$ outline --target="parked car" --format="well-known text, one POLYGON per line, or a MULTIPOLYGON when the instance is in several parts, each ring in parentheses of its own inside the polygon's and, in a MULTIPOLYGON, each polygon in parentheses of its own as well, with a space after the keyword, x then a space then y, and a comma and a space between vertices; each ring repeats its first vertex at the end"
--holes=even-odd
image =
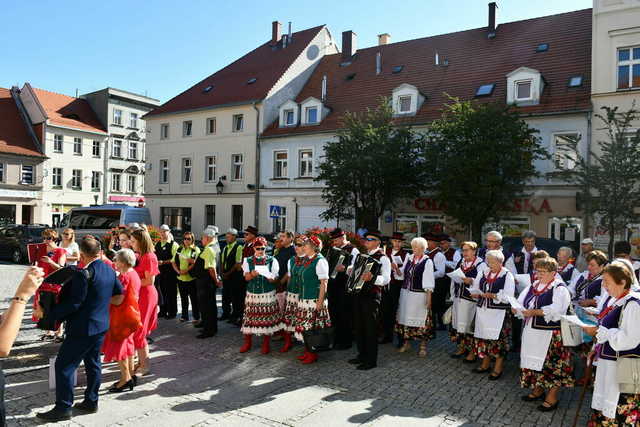
POLYGON ((61 222, 58 230, 60 232, 65 228, 69 227, 75 230, 77 238, 89 234, 99 236, 106 234, 113 228, 123 225, 128 225, 134 223, 151 225, 151 217, 149 209, 144 207, 137 207, 121 204, 106 205, 87 207, 80 207, 71 209, 61 222))
MULTIPOLYGON (((540 250, 544 250, 549 253, 550 256, 555 258, 560 247, 566 246, 571 247, 574 251, 574 256, 577 256, 578 250, 579 252, 578 242, 567 241, 548 238, 542 238, 538 237, 536 240, 536 247, 540 250)), ((502 243, 504 249, 509 253, 522 250, 523 245, 520 237, 504 237, 502 243)))
POLYGON ((13 263, 20 263, 24 262, 28 259, 27 252, 27 244, 32 243, 42 243, 41 233, 49 226, 42 224, 32 224, 30 225, 9 225, 0 229, 0 258, 10 259, 13 263))

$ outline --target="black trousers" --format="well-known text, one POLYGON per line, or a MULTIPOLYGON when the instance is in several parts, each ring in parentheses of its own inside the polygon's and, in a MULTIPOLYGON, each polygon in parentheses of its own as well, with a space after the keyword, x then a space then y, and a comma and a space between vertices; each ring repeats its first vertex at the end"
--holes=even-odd
POLYGON ((378 345, 378 322, 380 311, 380 295, 370 290, 365 290, 355 295, 353 307, 354 315, 355 333, 358 352, 358 357, 363 363, 375 366, 377 365, 378 345))
POLYGON ((522 320, 511 314, 506 313, 512 317, 512 341, 511 350, 519 350, 521 346, 521 340, 523 325, 522 320))
POLYGON ((6 416, 4 399, 5 389, 5 380, 3 372, 1 366, 0 367, 0 427, 4 427, 6 424, 6 416))
POLYGON ((181 307, 182 311, 181 316, 183 320, 189 320, 189 299, 191 302, 192 313, 194 320, 200 320, 200 312, 196 286, 196 281, 194 280, 188 282, 184 282, 178 279, 178 288, 181 300, 181 307))
POLYGON ((382 296, 382 329, 384 340, 391 340, 394 334, 393 334, 396 321, 396 316, 399 302, 400 292, 402 285, 402 281, 392 280, 387 288, 384 289, 382 296))
POLYGON ((197 296, 203 327, 203 333, 208 334, 215 334, 218 330, 218 324, 216 296, 216 288, 213 279, 210 277, 196 279, 197 296))
POLYGON ((222 296, 222 316, 227 317, 232 317, 232 311, 235 317, 235 312, 233 309, 233 293, 234 279, 223 279, 222 296))
POLYGON ((446 305, 446 301, 450 288, 450 280, 447 278, 440 278, 435 280, 435 288, 432 297, 432 306, 435 324, 433 326, 442 325, 442 317, 447 308, 446 305))
POLYGON ((161 270, 156 281, 159 285, 162 296, 162 302, 160 305, 160 309, 159 316, 175 317, 177 314, 177 296, 178 292, 177 283, 177 275, 173 269, 169 270, 161 270))
POLYGON ((237 319, 241 319, 244 313, 247 283, 243 278, 241 278, 234 282, 232 286, 232 308, 233 318, 237 319))
POLYGON ((330 279, 327 292, 328 307, 331 323, 335 332, 335 345, 339 347, 351 347, 353 340, 353 296, 346 291, 346 284, 344 280, 330 279))

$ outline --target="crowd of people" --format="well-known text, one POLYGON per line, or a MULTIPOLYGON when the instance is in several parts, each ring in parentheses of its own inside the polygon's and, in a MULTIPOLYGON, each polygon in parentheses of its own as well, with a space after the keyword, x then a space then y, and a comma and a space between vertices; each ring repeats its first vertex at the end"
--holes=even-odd
POLYGON ((64 285, 40 282, 34 305, 34 320, 48 318, 53 326, 42 338, 63 341, 56 362, 56 405, 52 410, 37 415, 47 421, 68 420, 73 402, 72 374, 83 360, 88 378, 84 401, 74 406, 81 411, 96 412, 101 371, 100 354, 105 362, 117 362, 121 378, 109 387, 109 392, 118 393, 133 390, 140 378, 150 372, 149 337, 159 320, 178 318, 177 294, 181 302, 180 322, 192 322, 200 331, 196 338, 205 339, 216 336, 220 319, 239 327, 243 338, 239 352, 249 352, 259 337, 261 354, 270 354, 273 337, 283 340, 279 352, 286 353, 300 340, 305 350, 297 357, 303 365, 318 362, 318 353, 306 341, 307 332, 332 328, 335 350, 349 350, 355 341, 357 353, 347 361, 361 371, 377 368, 378 346, 394 342, 400 354, 410 352, 416 343, 417 357, 428 358, 428 343, 439 333, 447 334, 456 345, 451 357, 471 366, 470 372, 487 375, 490 381, 500 381, 509 351, 519 352, 520 386, 529 391, 521 397, 524 402, 540 402, 537 409, 546 412, 557 409, 561 388, 594 384, 591 425, 626 425, 640 410, 638 378, 622 379, 620 373, 639 368, 632 364, 640 360, 640 297, 638 282, 639 263, 631 260, 628 242, 616 242, 612 260, 585 238, 578 258, 569 247, 561 247, 554 257, 536 247, 536 234, 528 230, 522 236, 522 249, 512 252, 502 248, 502 237, 498 231, 488 232, 483 247, 472 241, 461 242, 457 250, 452 247, 449 235, 430 233, 411 239, 409 251, 402 233, 393 233, 388 242, 377 230, 363 230, 358 242, 351 242, 339 227, 329 233, 327 247, 317 234, 280 233, 273 255, 267 255, 268 242, 254 226, 246 227, 242 243, 237 229, 226 230, 224 248, 220 250, 217 227, 209 227, 201 233, 201 246, 196 245, 194 233, 185 232, 180 245, 167 225, 160 227, 160 239, 155 245, 144 225, 120 228, 107 243, 89 235, 75 243, 73 229, 64 230, 59 247, 56 232, 48 229, 43 234, 48 253, 37 262, 43 277, 66 266, 75 265, 73 275, 64 285), (129 306, 139 312, 139 326, 124 337, 109 326, 109 313, 129 306), (571 328, 565 316, 575 314, 583 323, 579 342, 566 342, 565 332, 571 328), (39 303, 45 292, 56 292, 60 301, 47 307, 39 303), (222 288, 222 311, 218 319, 217 288, 222 288), (362 272, 361 260, 379 268, 362 272), (592 370, 574 368, 594 365, 595 376, 584 375, 592 370), (360 286, 352 286, 356 276, 360 286), (584 372, 576 381, 576 371, 584 372))

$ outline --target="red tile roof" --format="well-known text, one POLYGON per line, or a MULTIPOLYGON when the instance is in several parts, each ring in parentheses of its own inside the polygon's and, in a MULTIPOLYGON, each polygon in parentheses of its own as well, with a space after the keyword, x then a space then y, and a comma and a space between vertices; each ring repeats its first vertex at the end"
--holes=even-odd
POLYGON ((146 117, 162 114, 193 110, 210 107, 258 100, 262 100, 278 80, 312 40, 325 26, 319 26, 291 34, 294 42, 285 48, 272 48, 269 41, 232 63, 201 81, 157 108, 146 114, 146 117), (249 79, 257 79, 253 84, 247 84, 249 79), (212 85, 210 92, 203 91, 212 85))
POLYGON ((29 134, 26 126, 12 97, 9 89, 0 88, 0 153, 39 157, 46 157, 39 152, 33 140, 29 134))
POLYGON ((33 88, 34 93, 49 119, 49 123, 80 130, 107 134, 89 103, 84 99, 77 98, 36 88, 33 88))
POLYGON ((586 110, 590 109, 591 59, 591 9, 502 24, 497 27, 495 39, 487 39, 487 28, 476 29, 373 47, 357 51, 356 56, 351 65, 341 67, 341 54, 326 55, 296 99, 298 103, 313 95, 320 100, 323 75, 327 75, 327 96, 325 106, 332 110, 319 125, 278 128, 278 122, 274 123, 264 132, 264 136, 332 131, 341 128, 341 118, 346 111, 360 112, 377 106, 380 95, 390 97, 393 89, 404 83, 414 85, 427 98, 415 116, 402 120, 417 124, 427 123, 441 116, 442 104, 448 102, 445 93, 463 99, 473 99, 479 86, 492 83, 497 84, 491 96, 478 98, 479 101, 506 101, 506 75, 522 66, 539 70, 546 83, 539 105, 518 108, 523 113, 542 113, 586 110), (582 87, 568 88, 569 77, 583 75, 582 87), (381 52, 382 70, 381 75, 376 75, 376 53, 381 52), (448 66, 435 66, 435 52, 439 54, 440 61, 449 60, 448 66), (547 52, 536 52, 536 47, 544 42, 550 44, 547 52), (391 74, 392 66, 404 65, 401 73, 391 74), (345 78, 355 73, 351 81, 345 78))

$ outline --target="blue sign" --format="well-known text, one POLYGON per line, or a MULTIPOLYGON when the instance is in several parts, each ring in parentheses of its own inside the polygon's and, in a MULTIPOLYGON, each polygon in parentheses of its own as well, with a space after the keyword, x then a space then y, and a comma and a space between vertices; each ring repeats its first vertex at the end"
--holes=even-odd
POLYGON ((271 205, 269 207, 269 212, 270 218, 278 218, 282 216, 282 208, 281 206, 271 205))

